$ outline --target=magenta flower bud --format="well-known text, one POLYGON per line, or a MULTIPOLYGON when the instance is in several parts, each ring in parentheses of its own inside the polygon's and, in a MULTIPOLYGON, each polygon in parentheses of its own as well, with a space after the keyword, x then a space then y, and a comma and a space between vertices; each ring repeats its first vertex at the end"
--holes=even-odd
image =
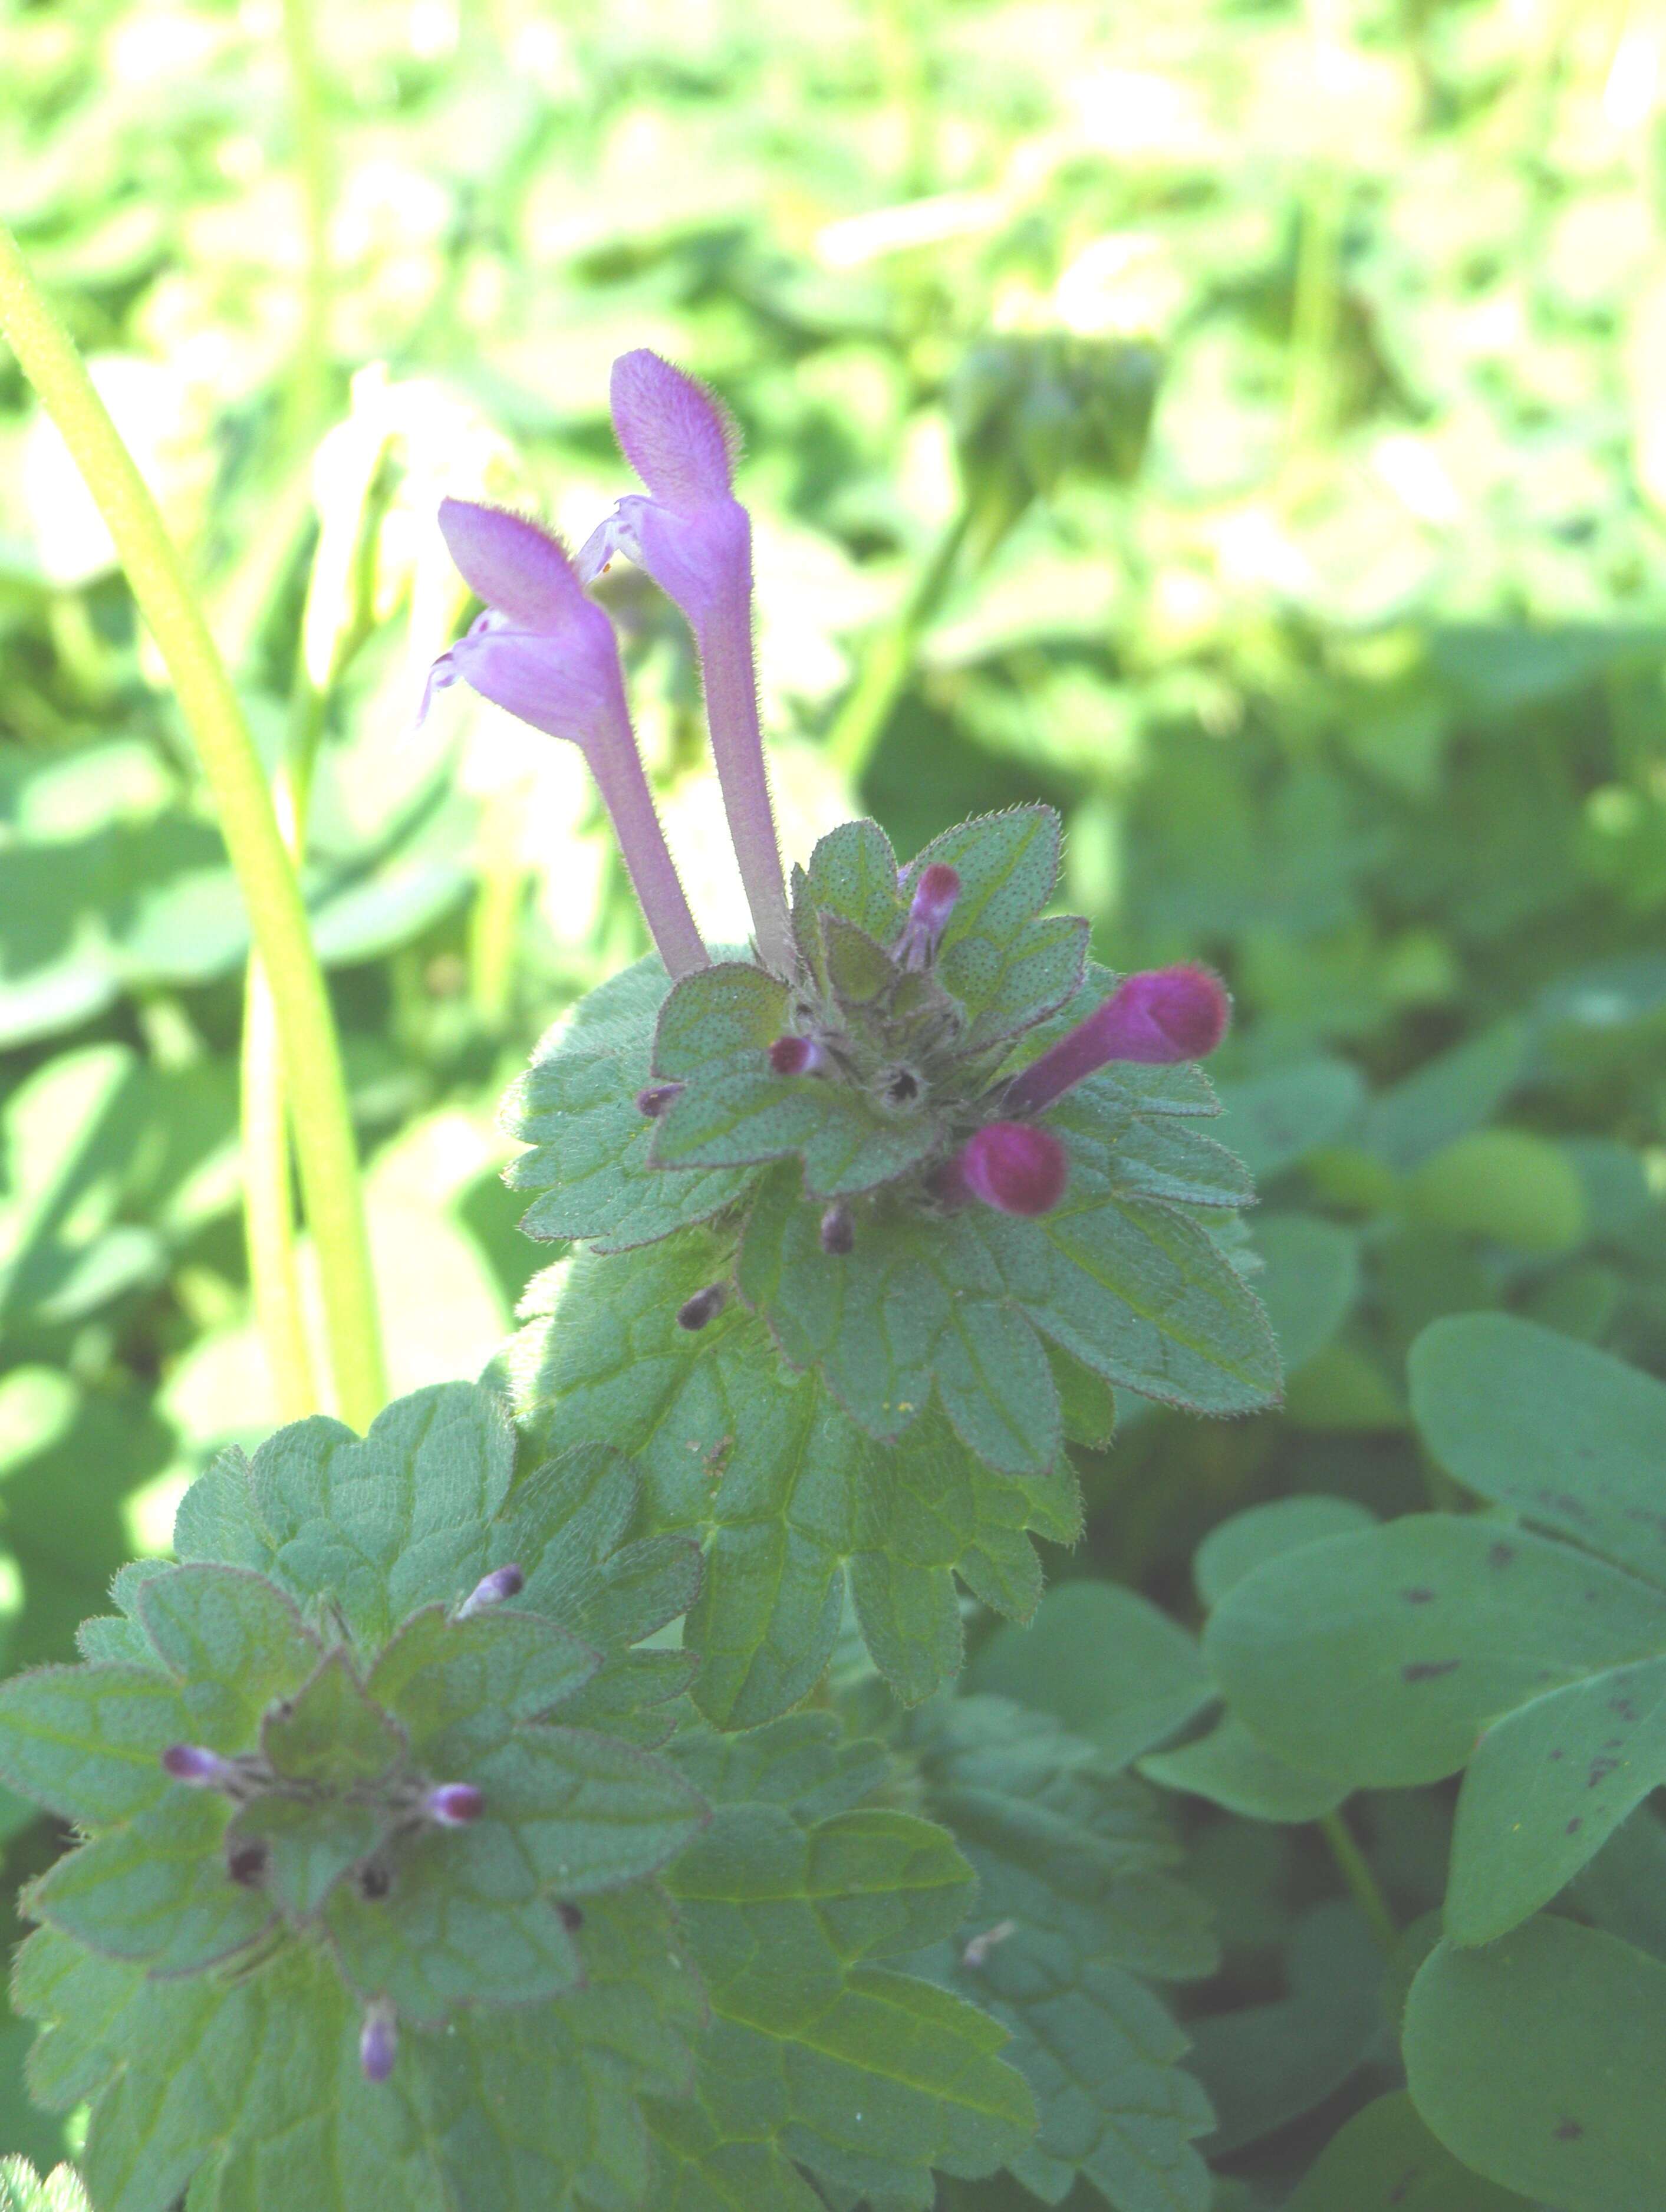
POLYGON ((472 1784, 455 1783, 439 1785, 427 1793, 421 1806, 425 1815, 437 1825, 447 1827, 466 1826, 479 1819, 485 1807, 482 1792, 472 1784))
POLYGON ((359 2051, 362 2071, 367 2081, 378 2084, 386 2081, 391 2075, 397 2054, 398 2042, 397 2020, 392 2008, 385 2000, 378 1999, 367 2007, 361 2032, 359 2051))
POLYGON ((702 1329, 722 1310, 727 1297, 727 1285, 720 1283, 714 1285, 689 1298, 678 1310, 677 1319, 679 1328, 692 1333, 702 1329))
POLYGON ((471 1618, 483 1609, 518 1595, 526 1584, 523 1569, 512 1562, 490 1571, 483 1577, 458 1607, 454 1618, 459 1620, 471 1618))
POLYGON ((619 847, 651 933, 670 974, 677 977, 708 963, 660 823, 630 724, 615 634, 605 612, 587 597, 558 540, 522 516, 484 505, 447 498, 439 507, 439 525, 457 567, 488 610, 435 665, 423 702, 425 714, 433 694, 461 679, 489 701, 542 732, 575 743, 583 753, 615 828, 619 847))
POLYGON ((182 1743, 169 1747, 161 1753, 161 1766, 172 1778, 195 1788, 223 1789, 230 1787, 237 1777, 234 1765, 204 1747, 182 1743))
POLYGON ((638 1111, 647 1118, 658 1119, 681 1093, 684 1086, 679 1081, 647 1086, 637 1093, 635 1102, 638 1111))
POLYGON ((958 872, 948 864, 933 863, 923 871, 913 893, 908 920, 898 941, 897 954, 904 968, 915 972, 927 966, 933 956, 963 888, 958 872))
POLYGON ((772 1072, 785 1078, 820 1073, 827 1065, 827 1055, 823 1047, 813 1038, 783 1035, 769 1047, 768 1056, 772 1072))
POLYGON ((636 561, 679 608, 694 634, 701 666, 713 755, 759 951, 768 965, 784 975, 792 969, 792 942, 758 715, 751 620, 751 539, 750 518, 733 495, 734 433, 726 413, 702 386, 651 351, 639 349, 617 359, 611 377, 611 408, 617 441, 648 493, 624 496, 579 551, 577 570, 586 581, 599 574, 619 551, 636 561))
POLYGON ((1158 1065, 1204 1058, 1219 1044, 1230 1019, 1230 1000, 1220 980, 1201 966, 1183 963, 1165 969, 1129 975, 1100 1006, 1007 1084, 1002 1103, 1010 1111, 1039 1112, 1076 1084, 1113 1060, 1158 1065))
POLYGON ((1067 1159, 1060 1139, 1051 1132, 1028 1123, 999 1121, 976 1132, 935 1180, 938 1195, 952 1206, 972 1198, 999 1212, 1028 1218, 1050 1212, 1062 1199, 1067 1178, 1067 1159))
POLYGON ((850 1207, 841 1202, 836 1202, 826 1208, 822 1216, 819 1227, 819 1239, 823 1251, 832 1256, 848 1256, 854 1249, 855 1239, 854 1217, 850 1207))

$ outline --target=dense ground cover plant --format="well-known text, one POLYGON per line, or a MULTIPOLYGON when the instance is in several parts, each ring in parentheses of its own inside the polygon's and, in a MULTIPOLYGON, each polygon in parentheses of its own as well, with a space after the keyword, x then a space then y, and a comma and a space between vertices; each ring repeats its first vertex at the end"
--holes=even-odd
MULTIPOLYGON (((1657 1758, 1661 1167, 1658 241, 1648 193, 1653 32, 1488 0, 1404 15, 1222 5, 1049 18, 1032 11, 363 9, 272 26, 215 4, 3 13, 9 214, 165 496, 267 763, 300 825, 301 884, 371 1161, 367 1212, 396 1391, 463 1376, 469 1424, 519 1423, 515 1492, 589 1467, 609 1536, 680 1559, 684 1626, 629 1668, 679 1691, 635 1718, 587 1686, 527 1725, 581 1730, 670 1770, 708 1825, 570 1930, 592 1986, 610 1915, 640 1911, 629 1991, 607 1981, 527 2009, 501 2110, 533 2201, 1630 2209, 1662 2195, 1657 1758), (442 495, 557 515, 622 647, 647 791, 663 813, 710 967, 649 956, 589 768, 454 686, 413 738, 421 671, 457 637, 465 587, 431 520, 442 495), (1158 1377, 1123 1322, 1093 1368, 1055 1334, 1067 1316, 1018 1256, 1093 1213, 1115 1298, 1140 1224, 1158 1224, 1245 1324, 1266 1308, 1288 1382, 1282 1406, 1201 1421, 1140 1389, 1158 1377), (1020 1086, 1116 974, 1203 963, 1231 981, 1215 1121, 1185 1064, 1115 1060, 1040 1104, 1020 1086), (1035 962, 1065 963, 1085 915, 1083 994, 1025 1028, 968 1044, 982 839, 1021 845, 1035 962), (644 344, 690 361, 731 400, 745 470, 626 438, 646 490, 620 489, 605 431, 608 362, 644 344), (605 1997, 618 2059, 593 2133, 520 2126, 521 2073, 548 2078, 553 2027, 605 1997), (754 517, 763 719, 776 759, 777 905, 749 749, 733 494, 754 517), (731 1028, 687 1070, 655 1065, 669 985, 731 1028), (497 1098, 515 1085, 532 1146, 520 1193, 498 1185, 497 1098), (743 890, 708 769, 702 678, 743 823, 743 890), (939 1326, 944 1255, 980 1268, 969 1331, 939 1326), (300 326, 284 191, 301 179, 313 238, 300 326), (893 1072, 925 1055, 930 1102, 874 1110, 893 1072)), ((313 1255, 296 1250, 283 1103, 242 910, 167 688, 20 386, 0 427, 0 1586, 9 1668, 71 1659, 74 1625, 122 1588, 88 1662, 179 1685, 141 1620, 179 1494, 228 1443, 283 1457, 325 1433, 272 1430, 321 1402, 363 1429, 382 1396, 311 1326, 313 1255), (252 1271, 234 1229, 240 1091, 252 1271)), ((222 1968, 179 1982, 106 1960, 135 1992, 130 2087, 66 2027, 43 1972, 0 2024, 0 2148, 245 2205, 283 2159, 325 2160, 341 2113, 374 2145, 405 2126, 361 2193, 491 2192, 503 2143, 451 2103, 446 2032, 406 2004, 389 2081, 363 2080, 357 2040, 373 1991, 339 1980, 326 1904, 245 1989, 248 2034, 194 2108, 150 2109, 163 2027, 222 2014, 222 1968), (258 2012, 307 1958, 327 1970, 295 2013, 337 2073, 268 2063, 258 2012)), ((8 1893, 44 1876, 70 1840, 22 1796, 1 1797, 8 1893)), ((503 2050, 521 2008, 464 1998, 458 2034, 503 2050)), ((619 1658, 641 1613, 587 1613, 580 1640, 619 1658)), ((588 1600, 552 1572, 538 1619, 573 1631, 588 1600)), ((131 1824, 89 1821, 94 1853, 119 1858, 131 1824)), ((200 1823, 237 1809, 223 1791, 180 1792, 200 1823)), ((76 2201, 8 2168, 17 2201, 76 2201)))

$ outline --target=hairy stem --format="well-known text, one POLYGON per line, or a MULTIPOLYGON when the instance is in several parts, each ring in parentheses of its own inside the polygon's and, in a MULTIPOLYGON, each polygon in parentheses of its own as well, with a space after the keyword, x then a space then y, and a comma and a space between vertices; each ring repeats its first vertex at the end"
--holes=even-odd
POLYGON ((385 1376, 354 1139, 335 1024, 294 868, 285 848, 264 773, 241 708, 150 492, 92 385, 69 332, 39 289, 10 232, 0 225, 0 325, 103 515, 138 607, 156 639, 205 774, 270 988, 295 1124, 304 1197, 322 1274, 325 1325, 337 1405, 345 1420, 363 1428, 386 1402, 385 1376))
POLYGON ((1399 1931, 1385 1896, 1365 1855, 1340 1808, 1322 1816, 1317 1824, 1351 1894, 1383 1950, 1391 1953, 1397 1942, 1399 1931))

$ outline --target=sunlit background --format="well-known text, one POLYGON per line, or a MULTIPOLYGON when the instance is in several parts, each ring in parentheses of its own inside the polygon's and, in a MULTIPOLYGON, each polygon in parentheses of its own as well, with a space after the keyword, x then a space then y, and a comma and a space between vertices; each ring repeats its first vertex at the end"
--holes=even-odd
MULTIPOLYGON (((1391 1506, 1416 1480, 1403 1415, 1404 1346, 1439 1311, 1503 1304, 1658 1367, 1666 1355, 1666 307, 1661 0, 331 0, 329 6, 0 0, 0 204, 74 328, 185 549, 271 760, 309 714, 325 729, 306 878, 345 1035, 397 1386, 479 1370, 542 1255, 516 1233, 495 1102, 562 1005, 644 944, 577 757, 453 690, 416 731, 423 671, 469 611, 432 520, 443 491, 528 502, 581 538, 629 483, 605 419, 611 358, 650 344, 710 379, 739 417, 757 532, 761 679, 790 856, 853 810, 877 813, 904 855, 960 815, 1042 795, 1067 815, 1068 895, 1116 966, 1201 952, 1230 975, 1240 1012, 1222 1084, 1267 1194, 1256 1234, 1293 1377, 1285 1414, 1222 1430, 1151 1414, 1085 1473, 1097 1565, 1184 1605, 1183 1561, 1198 1531, 1236 1504, 1317 1485, 1391 1506)), ((0 374, 0 1585, 12 1662, 59 1655, 132 1542, 158 1547, 187 1473, 271 1419, 237 1215, 236 1066, 246 931, 187 742, 93 507, 8 359, 0 374)), ((697 911, 714 938, 743 933, 685 632, 641 578, 617 568, 605 589, 626 638, 638 729, 697 911)), ((0 2026, 0 2144, 49 2158, 59 2131, 21 2101, 21 2027, 0 2026)))

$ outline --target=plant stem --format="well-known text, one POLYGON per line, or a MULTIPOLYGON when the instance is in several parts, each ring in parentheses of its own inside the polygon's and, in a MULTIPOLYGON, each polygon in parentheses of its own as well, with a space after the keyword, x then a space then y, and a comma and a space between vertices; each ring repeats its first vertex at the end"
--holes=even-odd
POLYGON ((333 167, 323 82, 313 33, 310 0, 283 0, 283 22, 298 169, 305 210, 305 289, 301 325, 289 387, 288 409, 292 435, 304 439, 316 431, 330 408, 331 293, 329 228, 334 191, 333 167))
POLYGON ((240 1115, 246 1241, 257 1323, 270 1370, 278 1418, 287 1423, 321 1410, 301 1299, 291 1185, 291 1150, 272 998, 258 956, 252 955, 246 969, 240 1085, 240 1115))
POLYGON ((945 597, 973 519, 970 505, 964 505, 921 568, 900 609, 869 645, 855 684, 837 712, 827 741, 830 757, 854 786, 859 785, 912 673, 921 639, 945 597))
POLYGON ((1398 1942, 1398 1930, 1389 1904, 1364 1853, 1339 1808, 1322 1816, 1317 1823, 1350 1893, 1384 1953, 1391 1952, 1398 1942))
POLYGON ((355 1427, 365 1427, 386 1401, 385 1374, 352 1127, 334 1019, 297 881, 280 831, 268 783, 244 714, 153 498, 92 385, 70 336, 37 286, 9 230, 0 224, 0 324, 33 387, 59 431, 109 530, 137 605, 157 641, 202 763, 270 987, 295 1128, 307 1213, 320 1264, 326 1335, 338 1411, 355 1427))

